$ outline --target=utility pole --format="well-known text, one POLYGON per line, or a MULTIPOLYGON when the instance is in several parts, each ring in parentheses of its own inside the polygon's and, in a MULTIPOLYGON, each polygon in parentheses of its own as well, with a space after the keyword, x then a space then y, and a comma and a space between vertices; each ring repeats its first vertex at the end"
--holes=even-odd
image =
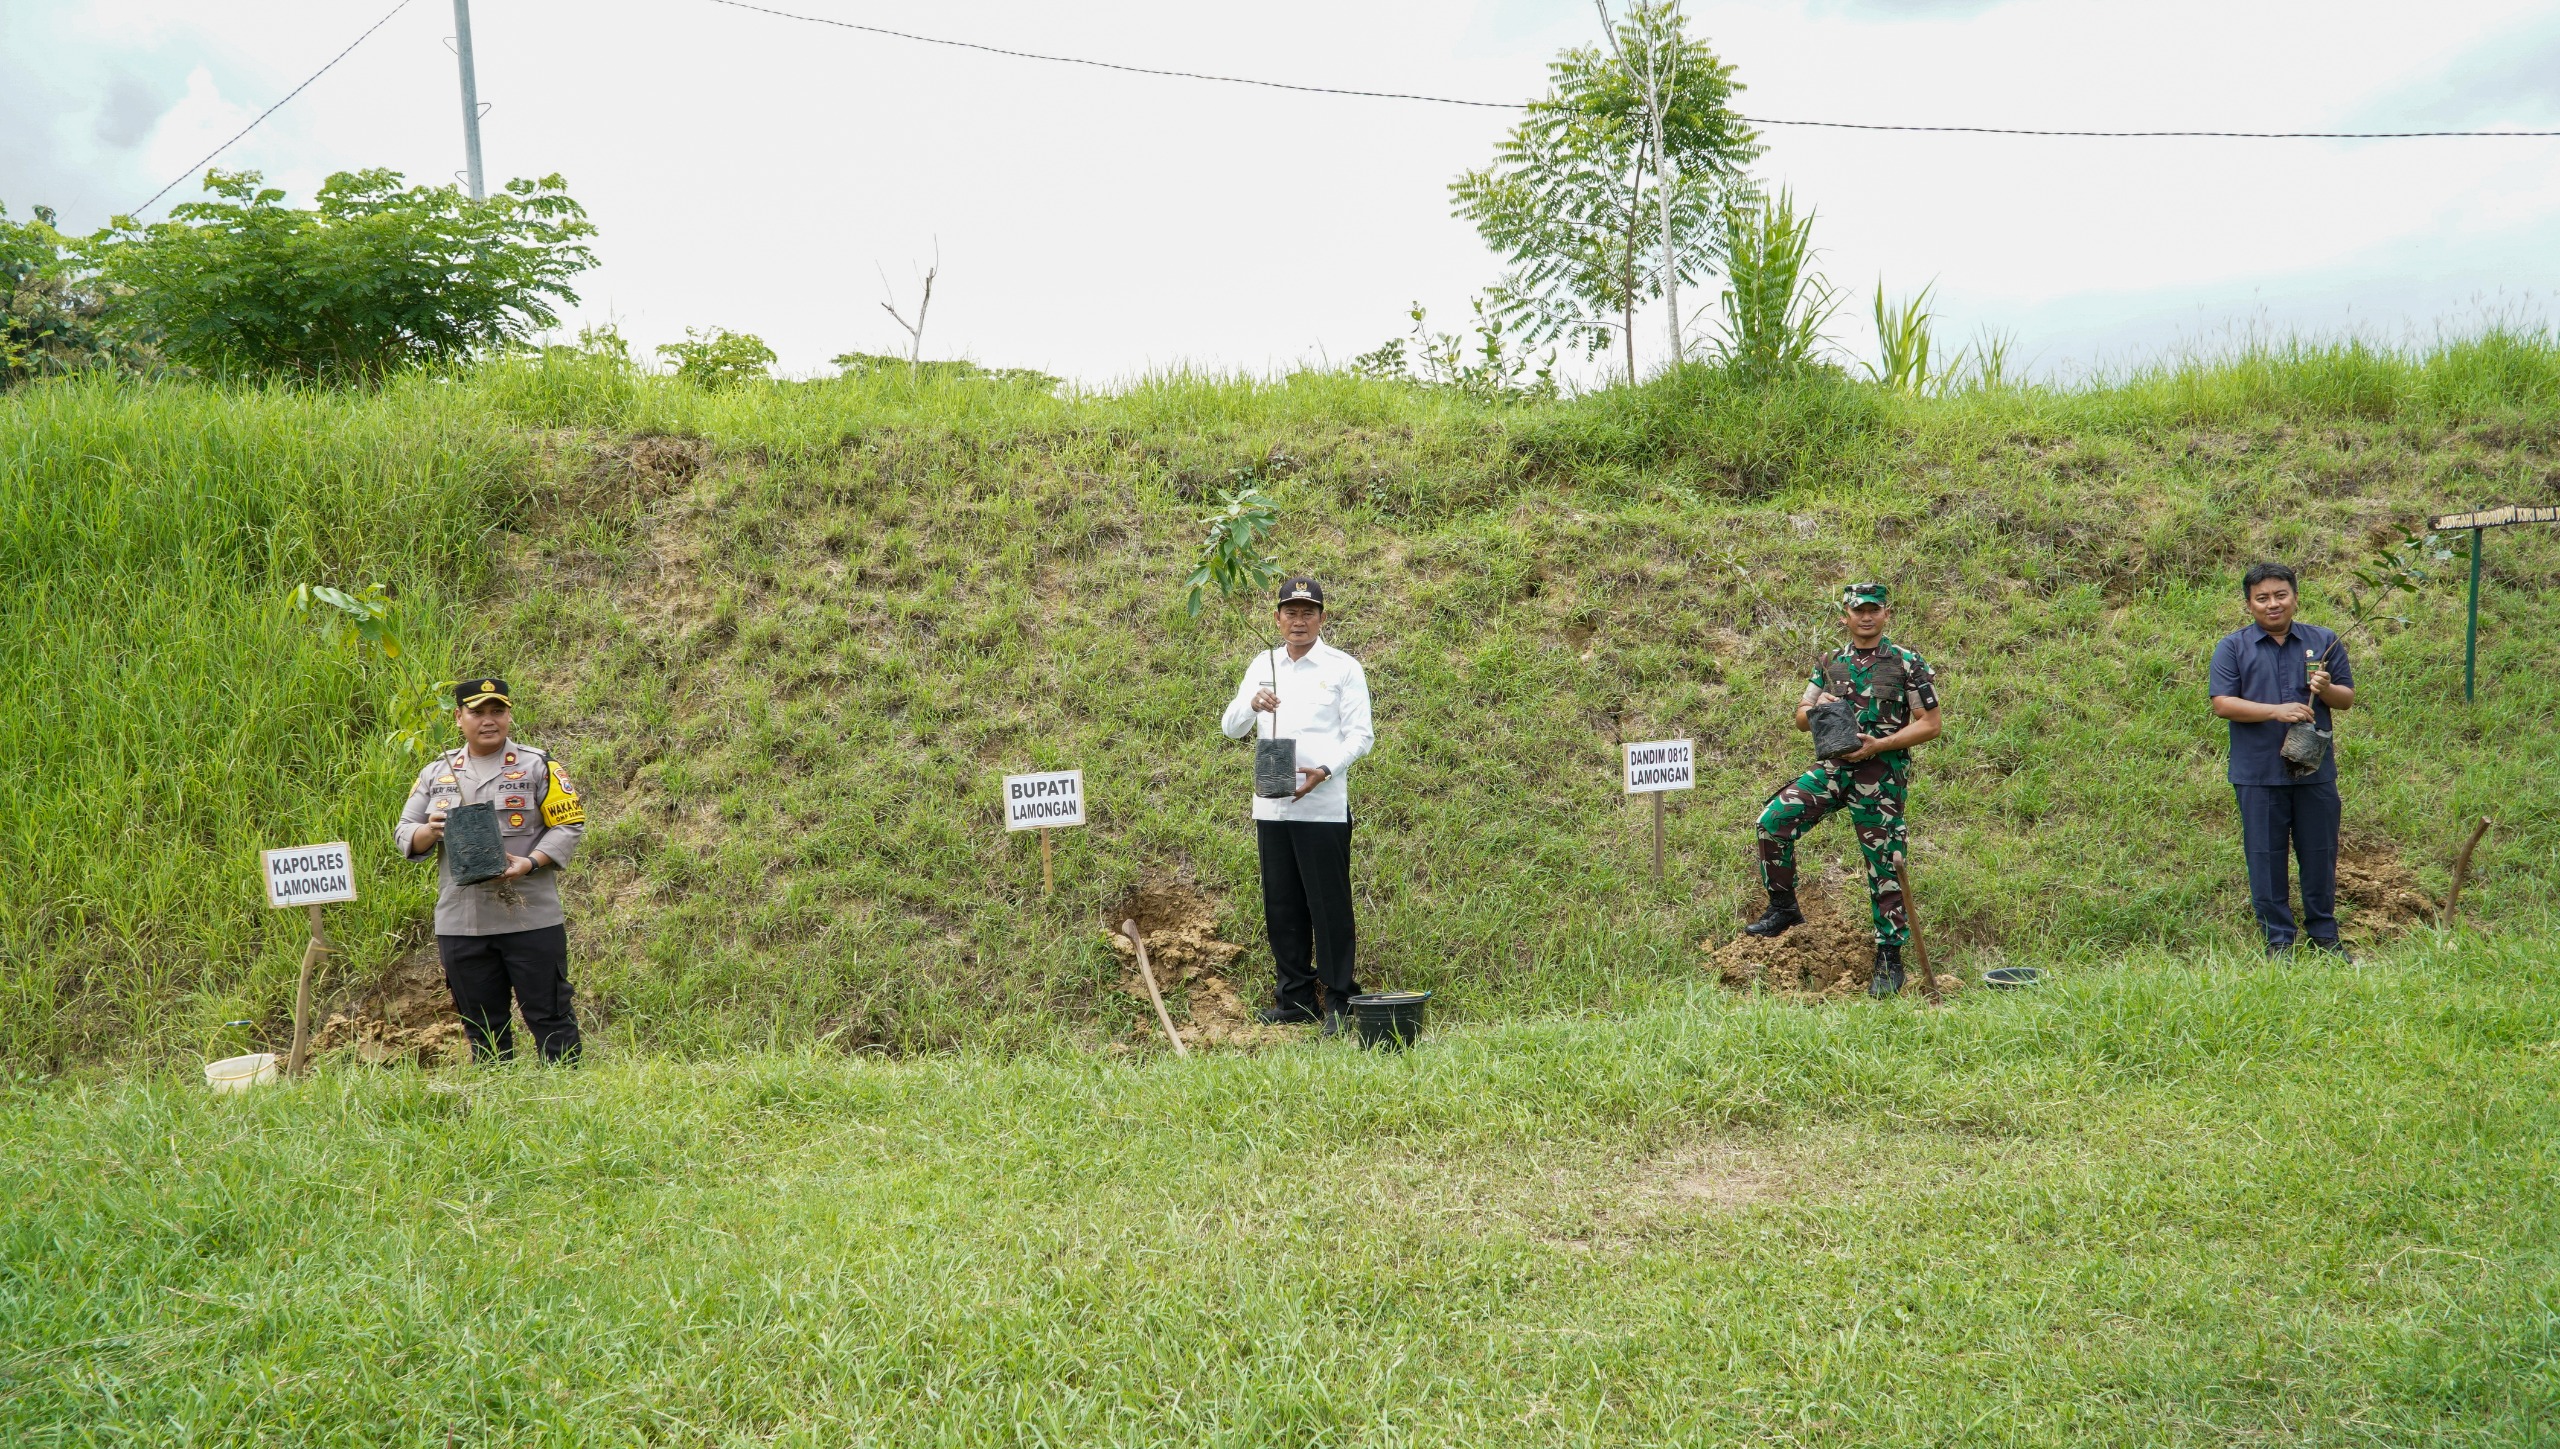
POLYGON ((480 133, 480 120, 483 109, 477 97, 468 0, 453 0, 456 30, 455 45, 459 66, 469 193, 474 201, 485 200, 485 192, 480 133))

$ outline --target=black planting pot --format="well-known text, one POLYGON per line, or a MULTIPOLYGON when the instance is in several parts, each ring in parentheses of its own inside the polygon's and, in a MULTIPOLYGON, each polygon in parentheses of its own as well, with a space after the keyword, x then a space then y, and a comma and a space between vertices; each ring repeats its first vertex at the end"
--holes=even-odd
POLYGON ((1985 971, 1982 978, 1985 985, 1997 989, 2013 989, 2041 985, 2045 975, 2039 967, 2002 967, 1985 971))
POLYGON ((1426 1004, 1433 993, 1423 991, 1371 993, 1355 996, 1349 999, 1361 1047, 1366 1048, 1384 1047, 1400 1050, 1417 1040, 1422 1030, 1426 1004))

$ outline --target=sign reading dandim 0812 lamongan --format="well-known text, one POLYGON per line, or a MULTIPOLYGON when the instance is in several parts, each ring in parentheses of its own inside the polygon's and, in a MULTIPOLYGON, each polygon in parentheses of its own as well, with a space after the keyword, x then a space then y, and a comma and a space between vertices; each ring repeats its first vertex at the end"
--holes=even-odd
POLYGON ((1694 788, 1694 749, 1691 739, 1625 743, 1624 748, 1624 786, 1626 794, 1655 793, 1694 788))
POLYGON ((1083 782, 1080 769, 1002 777, 1007 831, 1082 826, 1085 822, 1083 782))
POLYGON ((264 870, 269 904, 274 907, 295 907, 350 902, 356 899, 349 845, 345 841, 263 851, 264 870))

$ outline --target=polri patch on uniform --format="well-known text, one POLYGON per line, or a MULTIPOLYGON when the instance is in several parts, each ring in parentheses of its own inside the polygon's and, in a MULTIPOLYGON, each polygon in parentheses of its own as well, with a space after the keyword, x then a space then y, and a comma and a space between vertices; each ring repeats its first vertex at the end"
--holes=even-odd
POLYGON ((519 781, 523 779, 527 772, 522 769, 503 771, 503 779, 510 781, 519 781))
POLYGON ((439 786, 453 786, 459 784, 458 777, 453 774, 446 774, 436 778, 433 783, 439 786))
POLYGON ((503 808, 512 810, 525 808, 528 803, 526 796, 510 794, 504 797, 501 803, 503 808))
POLYGON ((519 811, 509 814, 508 823, 511 829, 519 829, 524 825, 525 817, 524 812, 519 811))
POLYGON ((518 758, 515 752, 509 751, 504 755, 503 764, 510 765, 516 764, 518 758))
POLYGON ((458 795, 432 797, 429 803, 431 809, 436 810, 450 811, 458 807, 462 801, 458 795))

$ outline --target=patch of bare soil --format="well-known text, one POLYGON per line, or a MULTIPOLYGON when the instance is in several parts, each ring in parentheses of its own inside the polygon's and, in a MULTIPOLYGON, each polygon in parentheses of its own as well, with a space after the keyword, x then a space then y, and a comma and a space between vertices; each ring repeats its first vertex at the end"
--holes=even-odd
POLYGON ((2342 902, 2353 908, 2342 923, 2341 935, 2358 943, 2383 940, 2437 920, 2439 904, 2426 894, 2414 872, 2388 847, 2352 845, 2342 848, 2337 867, 2337 890, 2342 902))
MULTIPOLYGON (((1729 940, 1701 942, 1706 964, 1728 988, 1747 990, 1755 984, 1772 993, 1818 998, 1833 998, 1864 994, 1873 976, 1874 934, 1862 899, 1854 900, 1855 915, 1845 913, 1840 903, 1862 892, 1862 887, 1844 887, 1836 869, 1825 868, 1820 879, 1803 884, 1798 895, 1806 920, 1775 939, 1747 936, 1736 930, 1729 940)), ((1940 971, 1937 978, 1941 993, 1951 993, 1962 988, 1961 977, 1940 971)), ((1907 992, 1923 991, 1910 952, 1906 950, 1907 992)))
MULTIPOLYGON (((1119 929, 1120 923, 1135 918, 1159 987, 1185 1044, 1192 1047, 1253 1047, 1288 1039, 1288 1029, 1259 1024, 1223 970, 1245 948, 1218 938, 1218 903, 1189 881, 1174 876, 1151 876, 1109 910, 1104 938, 1126 968, 1117 989, 1145 1004, 1147 989, 1138 969, 1135 949, 1119 929)), ((1160 1039, 1150 1006, 1137 1036, 1160 1039)))
POLYGON ((468 1042, 461 1020, 451 1011, 451 998, 432 947, 404 954, 346 1005, 329 1015, 317 1036, 316 1049, 323 1052, 349 1048, 357 1060, 374 1065, 410 1063, 428 1067, 462 1064, 468 1060, 468 1042))

